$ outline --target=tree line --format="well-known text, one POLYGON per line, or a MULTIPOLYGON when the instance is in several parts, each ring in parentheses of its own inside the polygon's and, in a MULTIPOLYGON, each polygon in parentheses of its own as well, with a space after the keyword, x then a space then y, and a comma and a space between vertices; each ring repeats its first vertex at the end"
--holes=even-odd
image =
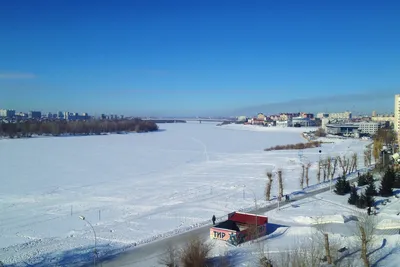
POLYGON ((14 123, 10 122, 0 122, 0 137, 19 138, 31 137, 34 135, 49 135, 53 136, 70 135, 99 135, 103 133, 135 132, 146 132, 157 131, 158 127, 155 122, 142 120, 138 118, 133 119, 117 120, 98 120, 76 121, 67 121, 63 120, 51 121, 26 121, 14 123))
POLYGON ((302 143, 293 144, 283 145, 279 145, 264 149, 264 151, 283 150, 298 150, 303 149, 320 147, 322 143, 321 141, 310 141, 312 142, 302 143))

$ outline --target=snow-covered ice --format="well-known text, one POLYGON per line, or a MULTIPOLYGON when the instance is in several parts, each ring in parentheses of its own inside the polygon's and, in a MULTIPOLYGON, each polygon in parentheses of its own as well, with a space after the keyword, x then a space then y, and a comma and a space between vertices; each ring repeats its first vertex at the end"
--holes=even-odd
MULTIPOLYGON (((2 171, 0 193, 0 260, 7 264, 62 263, 70 261, 90 261, 94 242, 93 231, 77 216, 82 215, 93 225, 96 232, 100 256, 119 252, 135 244, 139 244, 160 238, 168 232, 189 227, 208 220, 214 214, 218 217, 238 209, 252 207, 254 203, 253 190, 260 205, 267 204, 263 199, 267 170, 282 169, 285 187, 284 194, 299 190, 300 158, 313 164, 310 170, 311 183, 316 184, 316 162, 319 157, 333 156, 354 151, 360 154, 359 166, 363 165, 362 152, 367 142, 349 139, 341 140, 337 139, 318 148, 296 151, 262 151, 269 146, 306 142, 301 136, 305 128, 268 128, 253 126, 229 125, 218 127, 211 123, 188 123, 184 124, 160 124, 161 131, 152 133, 80 137, 65 137, 0 140, 0 165, 2 171), (75 254, 81 254, 78 260, 75 254)), ((273 185, 273 189, 277 194, 277 188, 273 185)))

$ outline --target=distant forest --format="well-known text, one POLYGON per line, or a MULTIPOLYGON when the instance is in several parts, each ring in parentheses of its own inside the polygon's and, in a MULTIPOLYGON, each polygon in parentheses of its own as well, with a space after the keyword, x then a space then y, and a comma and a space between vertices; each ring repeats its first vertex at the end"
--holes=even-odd
POLYGON ((49 135, 53 136, 70 135, 99 135, 103 133, 144 132, 158 131, 158 127, 156 123, 151 121, 146 121, 136 118, 137 119, 115 120, 99 120, 77 121, 67 121, 63 120, 49 121, 34 121, 36 120, 17 122, 0 122, 0 137, 19 138, 30 137, 33 135, 49 135))

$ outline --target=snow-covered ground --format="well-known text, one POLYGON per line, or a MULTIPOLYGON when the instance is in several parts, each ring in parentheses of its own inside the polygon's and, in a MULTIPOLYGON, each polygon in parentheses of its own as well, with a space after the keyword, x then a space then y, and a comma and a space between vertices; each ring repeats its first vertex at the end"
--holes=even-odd
POLYGON ((386 198, 376 197, 378 211, 378 215, 367 217, 365 211, 347 203, 349 195, 341 196, 329 191, 283 206, 280 210, 275 209, 264 214, 269 217, 269 235, 256 243, 247 243, 238 248, 229 247, 221 241, 214 242, 213 254, 218 255, 230 255, 232 266, 256 266, 257 261, 262 253, 271 259, 280 266, 279 262, 284 258, 285 253, 306 249, 309 252, 318 253, 315 247, 323 247, 323 233, 328 233, 334 259, 341 259, 338 266, 363 266, 359 252, 360 246, 359 233, 357 229, 358 224, 365 225, 361 222, 366 218, 374 229, 374 237, 369 251, 370 263, 374 266, 398 266, 400 259, 400 236, 399 232, 400 226, 400 199, 394 196, 386 198), (344 247, 348 248, 346 257, 336 250, 344 247), (380 203, 382 199, 390 200, 385 206, 380 203))
MULTIPOLYGON (((192 226, 210 219, 213 214, 219 217, 238 209, 252 207, 254 203, 253 190, 260 205, 267 205, 263 197, 267 171, 283 170, 284 194, 299 190, 300 160, 313 163, 310 170, 311 184, 316 184, 316 162, 319 158, 354 152, 360 154, 359 167, 363 165, 362 152, 367 142, 350 139, 346 140, 335 139, 321 147, 302 151, 276 151, 264 152, 263 149, 271 146, 305 142, 301 135, 305 128, 268 128, 253 126, 229 125, 218 127, 211 123, 188 123, 184 124, 159 124, 162 131, 153 133, 81 137, 66 137, 0 140, 0 166, 2 171, 0 193, 0 261, 17 266, 48 264, 64 266, 71 262, 91 261, 94 238, 91 227, 77 217, 82 214, 93 226, 97 236, 97 246, 100 256, 117 253, 135 244, 141 244, 192 226)), ((275 184, 272 191, 278 193, 275 184)))

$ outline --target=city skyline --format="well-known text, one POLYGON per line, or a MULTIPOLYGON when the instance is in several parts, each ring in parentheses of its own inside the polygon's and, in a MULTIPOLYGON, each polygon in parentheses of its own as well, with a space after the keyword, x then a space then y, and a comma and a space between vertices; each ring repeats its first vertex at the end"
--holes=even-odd
POLYGON ((154 1, 150 3, 121 1, 109 2, 98 1, 95 6, 88 2, 68 1, 63 2, 45 1, 7 1, 0 11, 0 28, 6 41, 1 44, 0 72, 1 108, 21 110, 39 110, 47 111, 71 110, 93 114, 110 113, 132 116, 208 116, 252 114, 256 112, 297 112, 303 110, 315 113, 348 110, 358 113, 368 113, 372 110, 382 113, 390 113, 393 109, 393 97, 400 89, 400 56, 397 52, 400 42, 398 11, 400 6, 398 2, 348 1, 323 2, 319 1, 274 3, 257 1, 249 5, 236 1, 214 3, 209 1, 199 3, 154 1))

